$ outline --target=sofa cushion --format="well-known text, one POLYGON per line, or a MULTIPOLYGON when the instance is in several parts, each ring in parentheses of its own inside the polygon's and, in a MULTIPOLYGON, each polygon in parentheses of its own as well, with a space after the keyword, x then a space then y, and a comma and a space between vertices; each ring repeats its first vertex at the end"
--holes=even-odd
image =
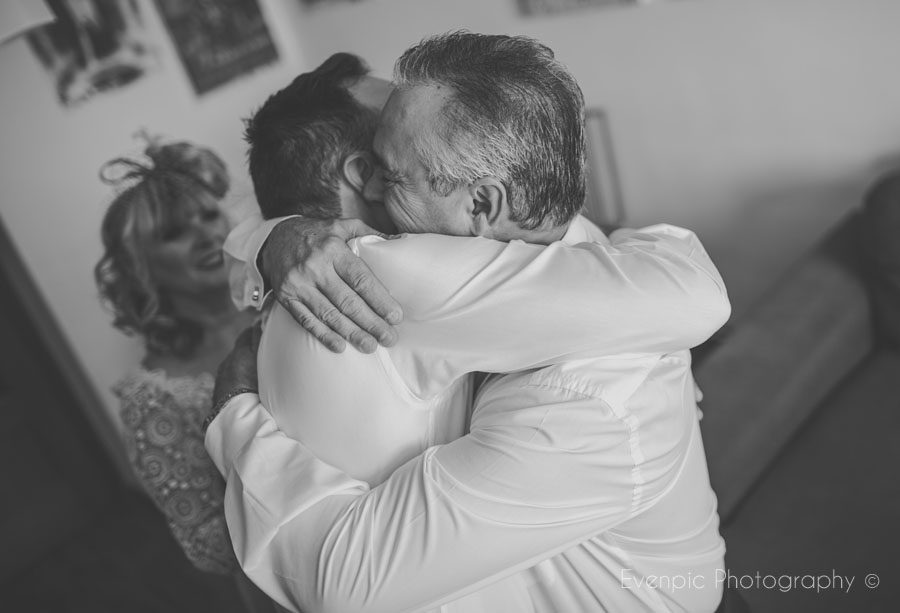
POLYGON ((752 611, 783 612, 814 611, 818 613, 896 610, 900 595, 900 583, 896 579, 900 566, 896 553, 898 538, 897 518, 900 514, 900 493, 895 468, 900 465, 900 447, 895 443, 900 422, 900 354, 881 350, 870 355, 818 409, 809 422, 770 467, 723 532, 727 545, 726 564, 735 577, 751 573, 800 575, 833 571, 856 579, 848 594, 835 589, 823 594, 810 590, 742 589, 752 611), (879 589, 869 589, 862 584, 865 575, 875 572, 882 576, 879 589))
POLYGON ((712 485, 718 496, 720 517, 726 521, 775 456, 831 391, 873 348, 870 305, 860 273, 854 242, 858 220, 854 215, 814 251, 792 268, 748 315, 732 326, 728 334, 707 352, 694 373, 704 394, 702 428, 712 485))

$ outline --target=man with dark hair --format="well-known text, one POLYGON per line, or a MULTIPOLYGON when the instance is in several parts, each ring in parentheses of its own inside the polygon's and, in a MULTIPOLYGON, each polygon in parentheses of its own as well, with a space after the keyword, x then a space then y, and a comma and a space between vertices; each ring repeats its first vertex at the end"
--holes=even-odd
POLYGON ((259 351, 259 397, 246 391, 258 382, 235 373, 252 369, 254 354, 237 352, 219 376, 221 414, 210 425, 206 446, 228 480, 226 513, 238 556, 246 573, 281 604, 302 611, 416 611, 440 606, 453 611, 713 610, 722 591, 713 574, 722 568, 723 548, 700 439, 688 348, 704 340, 727 319, 729 307, 720 276, 691 232, 667 226, 620 232, 610 240, 577 214, 583 194, 583 104, 579 88, 546 47, 527 38, 456 33, 426 40, 404 54, 397 66, 397 89, 385 106, 373 145, 377 165, 362 190, 367 200, 383 203, 398 229, 415 234, 393 241, 365 237, 351 243, 405 308, 399 342, 370 355, 358 351, 330 354, 277 307, 270 316, 259 351), (460 409, 473 371, 495 372, 480 389, 467 436, 461 436, 460 409))
POLYGON ((393 231, 394 225, 381 202, 365 199, 363 189, 376 170, 370 148, 380 112, 392 89, 388 82, 371 76, 363 60, 349 53, 335 53, 313 71, 299 75, 290 85, 272 95, 246 122, 245 134, 250 172, 262 219, 253 215, 237 226, 226 241, 225 252, 230 258, 232 297, 239 307, 262 308, 265 283, 257 267, 234 264, 262 262, 276 288, 288 285, 290 268, 276 259, 266 262, 266 256, 277 257, 294 253, 297 246, 296 225, 282 223, 286 216, 302 214, 307 222, 299 224, 301 231, 311 231, 310 241, 318 232, 327 237, 335 236, 345 252, 324 251, 321 243, 315 243, 318 254, 329 254, 328 267, 333 277, 323 281, 324 296, 314 292, 299 297, 277 292, 278 300, 298 319, 302 319, 321 342, 335 350, 342 350, 345 341, 319 322, 325 312, 334 313, 331 324, 361 350, 372 352, 378 342, 389 345, 397 336, 387 321, 398 322, 399 307, 379 282, 372 278, 368 305, 357 298, 343 282, 372 277, 363 261, 346 252, 346 241, 356 236, 393 231), (362 327, 349 327, 350 320, 333 309, 328 297, 344 307, 362 327), (317 224, 308 220, 336 220, 342 221, 317 224))
POLYGON ((360 58, 348 53, 336 53, 312 72, 301 74, 289 85, 271 96, 257 112, 246 121, 245 139, 248 144, 248 165, 261 213, 265 219, 293 215, 300 209, 306 217, 328 219, 344 217, 338 186, 344 175, 344 164, 351 157, 369 149, 377 126, 379 111, 355 98, 347 86, 348 82, 357 83, 370 72, 360 58))

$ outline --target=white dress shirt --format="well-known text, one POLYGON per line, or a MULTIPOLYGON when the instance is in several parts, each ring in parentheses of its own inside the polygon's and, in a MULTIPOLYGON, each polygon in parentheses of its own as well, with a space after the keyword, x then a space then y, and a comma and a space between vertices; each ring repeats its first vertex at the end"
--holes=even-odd
MULTIPOLYGON (((236 397, 212 424, 206 440, 211 455, 227 478, 226 512, 237 555, 248 575, 282 605, 305 611, 417 611, 440 606, 449 611, 713 610, 721 592, 713 574, 722 567, 723 548, 699 434, 688 348, 703 341, 728 318, 728 303, 720 277, 693 233, 668 226, 615 233, 610 244, 594 226, 579 218, 561 242, 548 247, 423 234, 389 242, 366 237, 353 246, 405 308, 399 344, 367 356, 349 350, 310 376, 293 362, 298 330, 283 313, 270 319, 260 356, 261 388, 278 424, 252 394, 236 397), (517 373, 492 376, 480 390, 468 435, 418 453, 431 443, 454 439, 460 429, 458 419, 432 419, 432 432, 423 438, 419 413, 457 415, 465 374, 474 371, 517 373), (356 451, 378 457, 378 443, 365 450, 365 432, 380 428, 376 441, 407 443, 403 453, 381 466, 355 461, 356 451), (391 464, 412 457, 380 485, 391 464), (393 437, 387 425, 396 421, 404 434, 393 437), (268 384, 291 391, 267 392, 268 384)), ((300 354, 317 346, 308 337, 300 354)))
POLYGON ((246 216, 240 223, 231 230, 223 246, 228 272, 232 300, 239 309, 252 308, 261 309, 265 301, 266 293, 262 276, 256 264, 260 250, 274 227, 283 220, 297 216, 289 216, 263 220, 258 208, 246 216))

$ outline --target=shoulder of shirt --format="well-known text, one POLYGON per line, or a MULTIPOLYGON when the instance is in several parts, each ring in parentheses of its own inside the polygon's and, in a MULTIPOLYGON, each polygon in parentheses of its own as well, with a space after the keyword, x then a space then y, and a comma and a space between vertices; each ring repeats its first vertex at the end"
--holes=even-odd
POLYGON ((352 239, 348 244, 353 252, 358 255, 370 248, 376 248, 382 253, 401 253, 405 255, 420 250, 434 253, 433 249, 444 249, 461 245, 471 242, 500 244, 500 241, 478 236, 458 236, 429 233, 405 233, 396 238, 386 239, 376 235, 369 235, 352 239))
POLYGON ((587 242, 596 243, 608 243, 609 240, 601 229, 583 215, 577 215, 570 223, 566 233, 560 241, 569 245, 587 242))
POLYGON ((697 241, 699 242, 694 232, 686 228, 664 223, 636 228, 622 228, 610 233, 612 239, 642 234, 657 236, 664 236, 673 238, 688 242, 697 241))

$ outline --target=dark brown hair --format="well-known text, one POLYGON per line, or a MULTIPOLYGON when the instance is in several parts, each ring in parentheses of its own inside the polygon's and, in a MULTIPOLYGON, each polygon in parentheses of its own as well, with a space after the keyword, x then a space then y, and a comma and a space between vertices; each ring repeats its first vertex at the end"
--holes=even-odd
POLYGON ((379 112, 361 105, 346 88, 368 73, 368 69, 359 57, 348 53, 336 53, 311 72, 299 75, 286 87, 272 95, 245 123, 245 139, 249 146, 248 153, 249 168, 260 210, 266 219, 297 213, 316 218, 337 218, 341 216, 341 205, 338 193, 338 182, 344 158, 355 151, 371 149, 379 112))

